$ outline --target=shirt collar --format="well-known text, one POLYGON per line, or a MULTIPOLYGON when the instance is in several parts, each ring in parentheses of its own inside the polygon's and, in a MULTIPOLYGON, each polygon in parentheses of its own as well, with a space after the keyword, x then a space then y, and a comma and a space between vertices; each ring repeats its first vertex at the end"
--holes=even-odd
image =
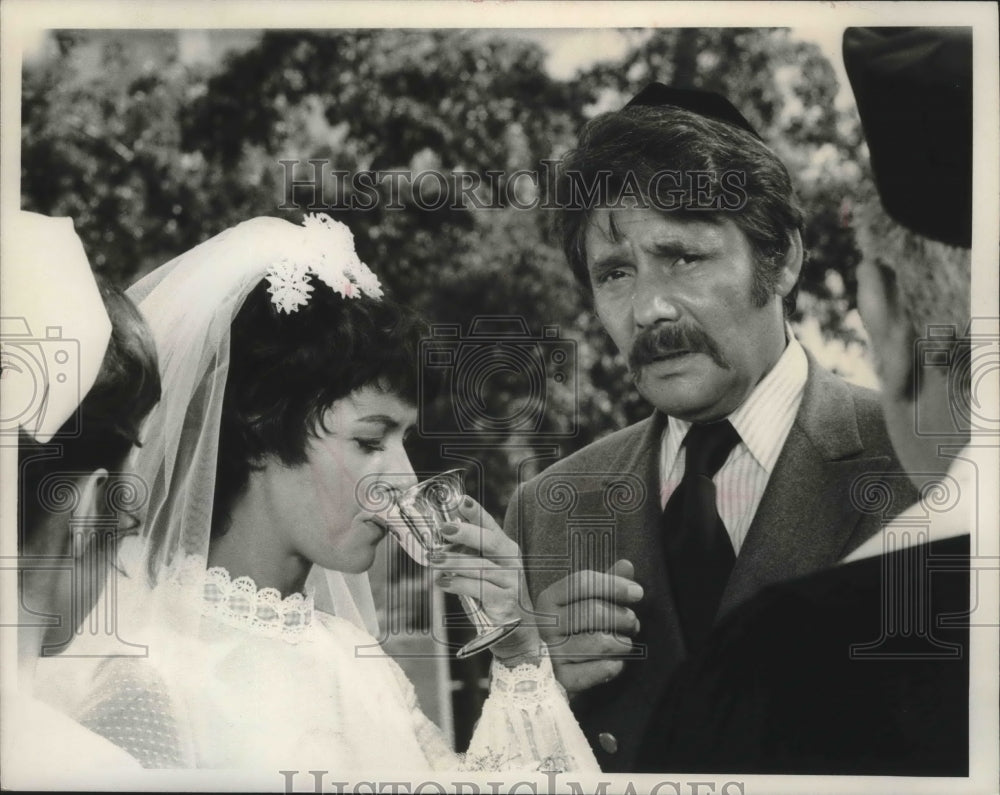
MULTIPOLYGON (((741 437, 742 442, 766 472, 771 473, 794 421, 808 375, 808 363, 804 350, 794 336, 790 327, 786 324, 787 345, 779 359, 746 399, 728 418, 741 437)), ((671 453, 677 454, 691 423, 669 415, 668 420, 669 436, 667 460, 672 460, 671 453)))
POLYGON ((804 350, 787 327, 788 344, 774 366, 757 385, 748 397, 728 418, 739 434, 743 443, 766 472, 771 473, 794 421, 795 415, 803 393, 808 374, 808 363, 804 350))

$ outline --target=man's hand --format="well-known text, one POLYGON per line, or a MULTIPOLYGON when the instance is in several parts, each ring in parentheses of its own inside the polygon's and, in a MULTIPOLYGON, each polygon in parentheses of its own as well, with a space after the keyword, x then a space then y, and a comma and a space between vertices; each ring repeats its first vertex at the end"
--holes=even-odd
POLYGON ((540 626, 539 630, 548 647, 557 678, 570 695, 611 680, 623 670, 624 662, 620 658, 628 653, 632 646, 630 638, 639 631, 639 622, 634 612, 625 605, 634 604, 643 597, 642 587, 631 579, 634 575, 634 567, 628 560, 619 560, 604 573, 591 570, 577 571, 561 579, 540 593, 536 605, 536 612, 556 617, 555 626, 540 626))

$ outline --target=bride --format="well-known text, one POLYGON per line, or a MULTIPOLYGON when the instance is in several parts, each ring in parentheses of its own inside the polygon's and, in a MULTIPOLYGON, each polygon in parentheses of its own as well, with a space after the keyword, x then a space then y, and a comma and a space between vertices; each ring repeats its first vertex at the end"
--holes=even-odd
MULTIPOLYGON (((386 532, 385 518, 361 503, 362 484, 374 479, 396 490, 416 482, 402 443, 416 420, 417 348, 423 327, 410 313, 383 298, 377 278, 358 260, 349 229, 323 215, 307 217, 302 227, 274 218, 256 218, 220 234, 151 273, 129 291, 154 333, 162 367, 163 399, 150 416, 129 465, 149 488, 147 518, 139 534, 121 540, 106 585, 117 619, 117 632, 83 634, 39 675, 38 692, 86 726, 122 747, 147 767, 299 769, 375 772, 443 770, 598 771, 597 764, 553 675, 546 651, 529 620, 492 649, 491 692, 466 755, 454 754, 441 732, 418 708, 413 687, 395 662, 380 650, 367 571, 386 532)), ((475 569, 444 560, 438 582, 447 591, 481 597, 486 614, 499 623, 522 615, 526 601, 517 546, 467 497, 451 537, 475 557, 475 569)))

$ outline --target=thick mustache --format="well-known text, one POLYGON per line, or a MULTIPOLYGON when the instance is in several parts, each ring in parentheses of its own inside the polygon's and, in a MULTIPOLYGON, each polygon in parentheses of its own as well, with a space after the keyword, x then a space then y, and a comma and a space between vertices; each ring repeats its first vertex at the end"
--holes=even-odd
POLYGON ((661 324, 641 331, 634 340, 628 356, 628 363, 631 370, 635 372, 661 358, 682 352, 701 353, 709 356, 718 366, 728 369, 730 365, 718 347, 710 337, 697 327, 675 324, 661 324))

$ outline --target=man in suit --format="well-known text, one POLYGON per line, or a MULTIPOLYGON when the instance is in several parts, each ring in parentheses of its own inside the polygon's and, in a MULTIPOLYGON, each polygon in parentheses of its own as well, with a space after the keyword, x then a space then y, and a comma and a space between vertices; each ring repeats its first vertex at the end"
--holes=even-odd
MULTIPOLYGON (((996 481, 995 439, 969 445, 971 431, 980 426, 971 391, 979 376, 972 372, 973 349, 996 344, 995 326, 982 335, 970 319, 972 55, 971 28, 847 29, 843 53, 866 135, 879 196, 857 211, 858 239, 865 257, 858 269, 859 309, 871 339, 883 389, 882 399, 893 444, 922 498, 834 568, 769 588, 721 621, 704 649, 684 663, 653 714, 636 769, 751 773, 969 776, 970 531, 975 527, 980 489, 996 481)), ((995 517, 983 517, 981 532, 995 533, 995 517)), ((973 621, 988 630, 988 616, 973 621)))
MULTIPOLYGON (((898 469, 875 393, 848 385, 819 366, 798 344, 784 318, 794 299, 803 257, 802 220, 786 169, 733 106, 717 95, 652 84, 619 112, 604 114, 586 125, 577 149, 564 158, 555 187, 566 254, 577 277, 592 296, 594 310, 628 363, 637 389, 656 409, 651 417, 587 446, 520 487, 508 510, 505 529, 521 543, 532 598, 559 677, 604 770, 630 770, 657 697, 677 663, 701 644, 716 619, 770 584, 831 565, 876 533, 882 517, 859 511, 851 497, 853 482, 864 474, 898 469)), ((912 489, 901 483, 889 514, 912 501, 912 489)))

